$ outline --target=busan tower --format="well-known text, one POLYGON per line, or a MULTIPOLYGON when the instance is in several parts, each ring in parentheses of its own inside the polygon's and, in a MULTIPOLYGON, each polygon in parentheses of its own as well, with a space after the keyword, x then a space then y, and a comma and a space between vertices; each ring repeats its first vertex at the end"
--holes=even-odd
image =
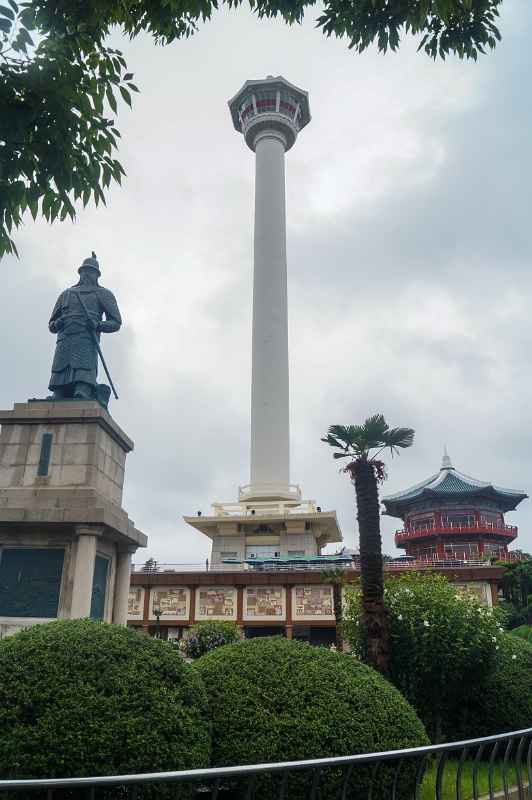
POLYGON ((249 562, 264 558, 305 558, 319 556, 324 544, 342 540, 335 512, 324 512, 312 501, 303 502, 300 487, 290 483, 288 327, 285 183, 285 153, 292 148, 300 131, 311 121, 308 94, 280 77, 269 76, 262 80, 249 80, 228 103, 233 124, 255 155, 255 206, 252 339, 251 446, 250 483, 240 487, 238 504, 213 503, 213 516, 185 517, 186 521, 213 539, 212 562, 249 562))

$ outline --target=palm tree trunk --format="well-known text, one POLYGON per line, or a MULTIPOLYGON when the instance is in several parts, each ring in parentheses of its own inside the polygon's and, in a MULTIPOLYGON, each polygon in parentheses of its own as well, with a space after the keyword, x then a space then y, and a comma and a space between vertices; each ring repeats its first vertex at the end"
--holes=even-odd
POLYGON ((360 541, 360 559, 362 602, 362 612, 361 619, 366 639, 366 661, 384 675, 388 675, 390 651, 389 618, 384 603, 384 582, 379 513, 378 487, 374 464, 362 458, 353 462, 351 473, 355 486, 357 504, 360 541))

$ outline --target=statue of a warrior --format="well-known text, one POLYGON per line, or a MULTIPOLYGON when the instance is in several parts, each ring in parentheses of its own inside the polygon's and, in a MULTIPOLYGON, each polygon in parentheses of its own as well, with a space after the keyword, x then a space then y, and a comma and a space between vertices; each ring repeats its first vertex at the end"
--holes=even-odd
POLYGON ((98 354, 100 334, 116 332, 121 326, 122 321, 115 297, 112 292, 100 286, 97 281, 101 273, 95 253, 90 257, 85 259, 78 270, 80 278, 76 285, 62 292, 55 305, 49 323, 50 332, 58 335, 49 388, 53 393, 53 399, 58 400, 70 398, 91 400, 96 398, 106 407, 110 394, 110 387, 97 383, 98 354))

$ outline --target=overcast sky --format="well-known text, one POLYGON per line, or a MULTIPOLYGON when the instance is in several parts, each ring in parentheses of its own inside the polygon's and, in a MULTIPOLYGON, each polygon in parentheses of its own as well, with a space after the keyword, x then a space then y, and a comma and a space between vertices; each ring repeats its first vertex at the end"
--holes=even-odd
MULTIPOLYGON (((445 442, 456 468, 477 478, 513 488, 532 489, 531 369, 532 229, 530 218, 532 175, 530 76, 532 72, 532 11, 529 0, 505 0, 501 20, 503 41, 496 51, 475 63, 433 62, 408 42, 398 54, 352 53, 343 41, 326 39, 314 27, 315 10, 300 27, 258 20, 246 10, 219 13, 191 39, 163 48, 154 46, 148 35, 120 44, 142 93, 135 96, 133 110, 120 106, 121 157, 128 179, 110 193, 107 208, 79 210, 76 223, 27 222, 16 238, 21 260, 5 257, 2 264, 0 407, 46 395, 54 344, 46 324, 59 291, 75 282, 78 264, 95 249, 101 262, 102 284, 115 292, 125 321, 120 333, 104 337, 103 347, 121 398, 110 405, 113 416, 137 444, 127 463, 124 506, 150 540, 134 561, 199 562, 209 555, 211 541, 182 522, 182 515, 208 512, 213 501, 235 501, 239 485, 249 481, 249 434, 254 156, 233 128, 226 103, 247 79, 280 74, 309 92, 312 120, 287 156, 287 195, 291 394, 291 481, 301 485, 304 496, 337 511, 346 544, 353 547, 355 520, 353 489, 320 439, 330 425, 355 423, 378 411, 392 424, 416 429, 415 446, 390 463, 384 495, 403 489, 438 471, 445 442)), ((532 551, 532 504, 526 500, 506 521, 520 526, 519 546, 532 551)), ((384 550, 393 552, 393 533, 401 522, 383 517, 384 550)))

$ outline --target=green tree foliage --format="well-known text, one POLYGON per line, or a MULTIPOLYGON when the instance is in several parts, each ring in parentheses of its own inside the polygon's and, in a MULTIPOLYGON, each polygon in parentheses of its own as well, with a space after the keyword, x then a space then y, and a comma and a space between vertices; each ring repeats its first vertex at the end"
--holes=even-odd
POLYGON ((510 563, 498 562, 506 568, 501 582, 504 599, 518 608, 527 608, 529 604, 529 598, 532 597, 532 558, 531 560, 510 563))
POLYGON ((235 623, 231 622, 226 622, 206 621, 198 623, 191 628, 186 638, 182 640, 182 649, 186 656, 193 659, 199 658, 212 650, 227 644, 232 644, 241 640, 241 634, 239 626, 235 623))
MULTIPOLYGON (((119 774, 208 767, 210 744, 209 730, 205 715, 205 695, 197 675, 172 646, 121 627, 88 620, 75 620, 36 626, 0 641, 0 774, 3 778, 62 777, 119 774)), ((151 796, 145 789, 142 796, 166 797, 160 786, 151 796)), ((185 797, 179 790, 173 789, 168 796, 185 797)))
MULTIPOLYGON (((28 210, 34 218, 40 213, 49 221, 75 217, 75 203, 102 202, 112 180, 120 183, 124 170, 115 156, 119 134, 116 123, 117 99, 131 105, 131 92, 138 91, 120 51, 106 47, 106 38, 113 25, 132 38, 142 32, 149 32, 157 43, 166 44, 192 35, 221 6, 238 7, 242 0, 104 0, 26 0, 20 5, 15 0, 0 0, 0 257, 7 253, 17 253, 12 234, 28 210)), ((396 50, 403 33, 420 36, 420 46, 433 58, 453 53, 462 58, 477 58, 478 53, 494 47, 500 37, 495 23, 502 0, 326 0, 316 23, 326 36, 346 37, 350 47, 361 53, 375 41, 380 51, 396 50)), ((301 21, 307 7, 315 5, 315 0, 249 0, 250 9, 260 17, 280 17, 289 24, 301 21)))
POLYGON ((517 627, 510 632, 512 636, 517 636, 531 643, 532 645, 532 625, 525 624, 517 627))
MULTIPOLYGON (((450 740, 456 725, 456 718, 466 711, 471 692, 485 681, 494 667, 497 651, 504 636, 500 614, 485 606, 480 605, 476 597, 457 595, 455 587, 442 576, 411 573, 386 580, 385 603, 389 615, 391 642, 390 678, 416 709, 433 741, 450 740)), ((357 585, 346 588, 346 608, 343 632, 356 653, 363 651, 364 638, 360 623, 361 617, 361 594, 357 585)))
POLYGON ((487 49, 493 49, 500 38, 496 23, 502 0, 353 0, 329 0, 318 23, 327 35, 346 36, 350 46, 360 53, 376 42, 380 52, 399 48, 402 32, 422 36, 418 49, 422 49, 434 59, 439 56, 443 59, 451 52, 462 58, 478 59, 478 53, 485 53, 487 49))
POLYGON ((360 563, 362 598, 362 624, 365 636, 364 660, 384 675, 388 674, 389 662, 389 624, 383 597, 384 581, 382 546, 380 531, 378 484, 386 478, 385 465, 378 457, 383 450, 389 449, 392 456, 413 443, 414 431, 409 428, 390 428, 381 413, 366 419, 363 425, 331 426, 322 441, 334 448, 333 459, 350 459, 343 471, 349 475, 355 488, 360 545, 360 563))
MULTIPOLYGON (((397 690, 377 673, 351 656, 278 637, 266 637, 253 639, 215 650, 193 664, 203 680, 208 696, 212 719, 213 747, 212 766, 282 761, 359 753, 423 745, 428 742, 425 732, 414 711, 397 690)), ((297 800, 310 797, 310 778, 294 773, 284 796, 297 800)), ((357 771, 347 796, 354 799, 367 798, 368 771, 357 771)), ((279 796, 279 779, 263 778, 255 790, 255 796, 264 800, 279 796)), ((338 797, 341 775, 332 772, 323 781, 321 798, 338 797)), ((383 784, 375 796, 387 796, 384 785, 389 788, 390 772, 385 767, 379 774, 383 784)), ((399 785, 405 797, 413 787, 406 766, 399 785)), ((245 797, 245 787, 234 787, 233 798, 245 797)))
POLYGON ((70 28, 66 22, 53 34, 46 35, 46 19, 53 17, 52 9, 46 16, 28 3, 21 9, 14 0, 7 0, 9 5, 0 5, 0 255, 17 251, 10 233, 21 224, 24 212, 29 211, 35 220, 39 212, 51 223, 56 219, 74 218, 76 201, 87 204, 91 198, 97 203, 106 201, 104 193, 112 180, 119 182, 125 171, 113 156, 119 135, 114 118, 118 95, 131 105, 130 90, 137 91, 120 52, 105 46, 101 38, 93 38, 88 32, 70 28))

